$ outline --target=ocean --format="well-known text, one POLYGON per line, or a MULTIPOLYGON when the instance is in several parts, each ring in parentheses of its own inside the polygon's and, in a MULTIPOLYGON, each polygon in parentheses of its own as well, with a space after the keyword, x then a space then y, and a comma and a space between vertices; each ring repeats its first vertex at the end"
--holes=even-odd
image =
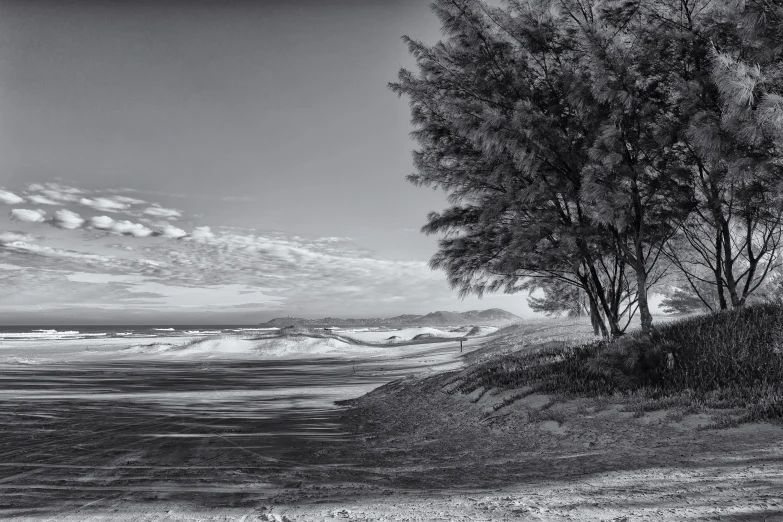
POLYGON ((45 340, 68 339, 105 338, 155 338, 181 336, 234 334, 248 334, 266 332, 278 328, 261 328, 248 325, 103 325, 38 325, 32 326, 0 326, 0 340, 45 340))

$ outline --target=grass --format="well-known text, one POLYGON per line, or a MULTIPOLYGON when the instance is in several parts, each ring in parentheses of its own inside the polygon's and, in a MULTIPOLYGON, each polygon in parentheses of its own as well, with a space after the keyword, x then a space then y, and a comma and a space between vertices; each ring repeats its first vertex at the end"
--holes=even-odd
MULTIPOLYGON (((529 386, 537 392, 592 397, 623 395, 632 410, 638 413, 675 406, 690 410, 743 408, 746 412, 741 421, 783 419, 783 306, 764 304, 738 310, 688 318, 659 325, 650 339, 643 338, 638 332, 613 341, 576 342, 565 340, 551 340, 538 347, 519 348, 519 338, 515 342, 516 350, 504 353, 497 350, 475 365, 473 370, 463 377, 457 390, 467 394, 478 388, 515 389, 529 386)), ((737 419, 726 417, 717 425, 732 425, 737 419)), ((510 332, 501 332, 500 342, 509 342, 510 332)))

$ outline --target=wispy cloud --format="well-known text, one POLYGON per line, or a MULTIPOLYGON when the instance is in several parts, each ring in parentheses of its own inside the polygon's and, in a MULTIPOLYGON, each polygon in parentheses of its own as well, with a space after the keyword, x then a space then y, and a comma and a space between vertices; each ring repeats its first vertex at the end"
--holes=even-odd
POLYGON ((46 183, 44 184, 30 184, 27 188, 28 193, 33 193, 28 197, 32 202, 33 199, 44 198, 51 202, 42 204, 63 204, 77 201, 86 191, 56 183, 46 183))
POLYGON ((113 199, 118 202, 133 205, 139 205, 146 204, 147 201, 136 198, 129 197, 125 196, 114 196, 113 199))
POLYGON ((93 199, 89 198, 81 198, 79 201, 80 204, 90 207, 96 210, 114 212, 126 210, 130 207, 130 204, 119 201, 115 198, 105 197, 98 197, 93 199))
POLYGON ((36 194, 27 196, 27 199, 31 202, 35 204, 48 205, 60 205, 61 203, 53 200, 48 197, 44 195, 36 194))
POLYGON ((31 235, 8 231, 3 231, 5 232, 0 232, 0 245, 5 245, 10 243, 19 242, 27 242, 34 241, 35 238, 31 235))
MULTIPOLYGON (((397 306, 404 296, 425 295, 432 302, 453 300, 441 274, 430 271, 426 262, 383 259, 358 246, 351 238, 335 236, 317 237, 292 236, 280 232, 226 227, 196 226, 187 231, 165 220, 175 217, 192 220, 193 216, 183 216, 181 211, 139 199, 60 186, 36 186, 27 188, 41 194, 45 191, 55 191, 45 196, 64 205, 49 218, 43 210, 15 208, 11 211, 14 219, 32 226, 49 225, 59 230, 38 238, 22 232, 3 232, 0 236, 0 263, 21 268, 27 273, 46 273, 37 289, 73 274, 88 274, 104 282, 68 279, 68 285, 56 287, 56 292, 68 292, 72 302, 110 304, 97 297, 96 286, 113 284, 110 294, 115 305, 209 309, 216 306, 235 307, 285 307, 290 310, 306 305, 311 310, 344 310, 347 302, 356 310, 397 306), (142 219, 138 222, 100 214, 91 216, 66 207, 75 206, 125 215, 134 212, 133 205, 145 205, 139 214, 162 218, 158 221, 142 219), (96 242, 103 234, 126 236, 108 245, 96 242), (78 196, 77 202, 63 199, 78 196)), ((4 283, 25 292, 18 284, 5 278, 4 283)), ((40 289, 39 300, 46 304, 45 291, 40 289)))
POLYGON ((0 202, 10 205, 19 204, 24 202, 23 198, 11 192, 4 190, 0 190, 0 202))
POLYGON ((181 216, 181 212, 175 209, 164 208, 159 206, 151 206, 153 207, 146 208, 143 212, 144 214, 156 217, 167 218, 177 218, 181 216))

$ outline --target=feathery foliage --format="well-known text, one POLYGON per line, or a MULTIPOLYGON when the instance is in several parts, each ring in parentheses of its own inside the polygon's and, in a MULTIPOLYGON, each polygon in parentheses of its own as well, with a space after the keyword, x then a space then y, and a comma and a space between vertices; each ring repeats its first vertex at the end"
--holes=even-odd
MULTIPOLYGON (((462 295, 537 289, 569 295, 583 295, 598 332, 619 337, 637 310, 646 336, 653 332, 647 292, 676 271, 683 291, 694 294, 709 309, 739 308, 779 265, 783 168, 783 56, 781 21, 783 0, 507 0, 501 8, 479 0, 436 0, 431 7, 441 22, 444 38, 433 46, 405 37, 418 70, 401 70, 391 90, 409 99, 418 148, 414 153, 416 172, 407 178, 414 184, 445 190, 450 207, 430 214, 422 232, 442 235, 430 267, 445 270, 450 285, 462 295)), ((532 303, 544 310, 556 310, 558 299, 550 297, 532 303)))

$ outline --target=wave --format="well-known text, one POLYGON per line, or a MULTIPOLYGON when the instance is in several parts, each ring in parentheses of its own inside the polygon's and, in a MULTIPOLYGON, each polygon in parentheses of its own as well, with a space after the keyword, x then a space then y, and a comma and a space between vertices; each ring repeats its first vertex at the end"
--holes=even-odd
POLYGON ((26 330, 22 327, 0 327, 0 340, 14 341, 37 340, 68 340, 110 338, 120 339, 141 338, 163 338, 187 336, 199 337, 224 334, 233 335, 260 335, 280 330, 278 328, 232 327, 210 327, 199 329, 197 325, 188 329, 184 327, 175 328, 171 327, 132 326, 109 326, 103 327, 88 326, 78 329, 62 328, 31 328, 26 330))
POLYGON ((79 331, 36 330, 28 332, 0 332, 0 340, 49 340, 72 339, 76 339, 96 337, 104 337, 110 334, 106 332, 88 333, 83 333, 79 331))

